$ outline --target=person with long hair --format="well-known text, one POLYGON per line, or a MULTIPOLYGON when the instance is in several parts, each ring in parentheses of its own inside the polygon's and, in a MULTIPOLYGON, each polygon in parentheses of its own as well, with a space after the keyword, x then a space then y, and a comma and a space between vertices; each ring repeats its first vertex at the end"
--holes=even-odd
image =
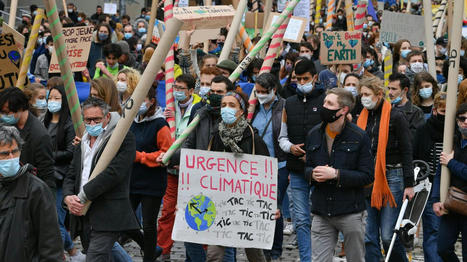
POLYGON ((124 68, 118 72, 116 82, 116 88, 118 92, 120 104, 123 106, 135 89, 141 77, 140 73, 136 70, 131 68, 124 68))
POLYGON ((35 116, 40 119, 42 119, 47 109, 47 104, 46 100, 47 92, 46 88, 41 84, 37 83, 31 83, 23 89, 23 91, 26 95, 28 99, 29 103, 29 111, 35 116))
POLYGON ((426 120, 431 117, 434 100, 435 95, 439 92, 439 88, 436 80, 427 72, 420 72, 422 73, 415 74, 413 87, 414 87, 412 94, 412 103, 422 109, 426 120))
POLYGON ((99 98, 105 101, 110 107, 110 112, 118 112, 119 114, 123 113, 119 102, 117 88, 116 90, 115 82, 108 78, 102 77, 92 80, 91 83, 90 92, 90 96, 99 98))
POLYGON ((60 231, 65 250, 66 250, 72 259, 84 259, 84 255, 76 249, 70 236, 65 226, 65 219, 67 214, 62 205, 63 198, 62 191, 62 186, 64 178, 67 174, 69 166, 73 157, 73 153, 74 149, 72 143, 73 139, 75 135, 66 97, 66 93, 63 86, 56 86, 51 88, 47 101, 47 110, 45 114, 43 123, 49 133, 52 142, 55 172, 54 173, 56 184, 56 206, 60 231))

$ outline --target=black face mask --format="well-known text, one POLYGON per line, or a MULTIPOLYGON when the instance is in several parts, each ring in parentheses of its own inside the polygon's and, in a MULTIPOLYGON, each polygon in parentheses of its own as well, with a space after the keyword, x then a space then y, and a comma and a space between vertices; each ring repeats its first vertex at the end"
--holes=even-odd
POLYGON ((223 96, 218 94, 211 93, 208 97, 209 103, 211 107, 220 107, 223 96))
POLYGON ((442 115, 438 113, 438 114, 434 116, 435 119, 440 122, 444 123, 445 119, 445 115, 442 115))
POLYGON ((320 111, 320 116, 322 121, 326 123, 332 123, 336 121, 340 116, 336 116, 336 114, 341 108, 333 110, 329 109, 325 107, 322 107, 320 111))

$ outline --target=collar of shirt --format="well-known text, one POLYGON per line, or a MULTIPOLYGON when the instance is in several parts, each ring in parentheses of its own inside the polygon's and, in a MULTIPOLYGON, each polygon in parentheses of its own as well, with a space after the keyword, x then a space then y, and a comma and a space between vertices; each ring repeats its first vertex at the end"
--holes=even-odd
POLYGON ((467 139, 462 139, 461 142, 461 147, 462 149, 466 147, 467 145, 467 139))

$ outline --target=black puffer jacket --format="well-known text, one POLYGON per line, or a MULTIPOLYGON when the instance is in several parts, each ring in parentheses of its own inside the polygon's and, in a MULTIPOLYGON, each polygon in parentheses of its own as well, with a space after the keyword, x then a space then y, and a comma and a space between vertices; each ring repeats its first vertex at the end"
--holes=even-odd
POLYGON ((63 261, 63 245, 59 229, 54 197, 46 184, 32 173, 33 169, 32 165, 23 165, 16 176, 9 178, 0 178, 0 261, 9 262, 63 261))

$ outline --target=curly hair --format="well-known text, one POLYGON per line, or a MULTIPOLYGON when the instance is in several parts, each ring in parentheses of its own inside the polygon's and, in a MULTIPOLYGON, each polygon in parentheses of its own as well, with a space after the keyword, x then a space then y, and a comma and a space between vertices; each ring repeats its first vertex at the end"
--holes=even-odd
POLYGON ((124 68, 118 72, 117 76, 121 74, 125 74, 126 78, 127 88, 124 94, 124 96, 131 96, 134 91, 135 90, 138 83, 140 81, 141 75, 138 71, 132 68, 124 68))
POLYGON ((414 105, 419 106, 421 105, 422 101, 422 100, 419 94, 419 91, 422 87, 422 82, 428 82, 432 84, 432 94, 431 98, 433 98, 434 100, 435 95, 440 91, 436 80, 427 72, 422 72, 415 74, 414 79, 412 95, 412 101, 414 105))

